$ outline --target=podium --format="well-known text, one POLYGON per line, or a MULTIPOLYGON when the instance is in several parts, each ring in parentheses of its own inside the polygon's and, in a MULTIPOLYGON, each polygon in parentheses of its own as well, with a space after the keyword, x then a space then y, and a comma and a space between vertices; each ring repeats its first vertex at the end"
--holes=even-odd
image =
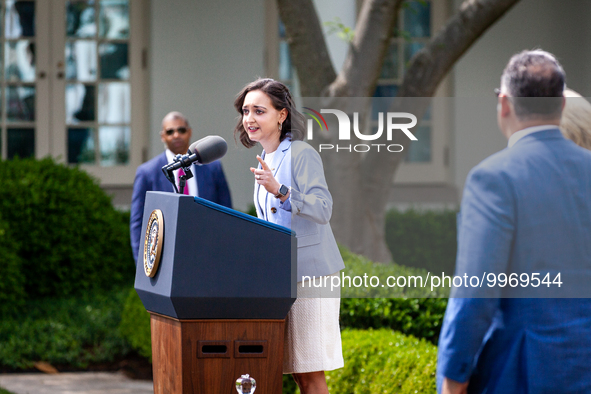
POLYGON ((256 379, 256 394, 279 394, 282 390, 282 371, 285 318, 296 297, 296 238, 288 229, 196 197, 162 192, 148 192, 146 196, 141 240, 135 280, 135 288, 147 311, 151 312, 151 328, 154 388, 155 393, 176 393, 225 394, 236 393, 235 382, 245 373, 256 379), (155 264, 150 268, 150 260, 144 265, 144 248, 155 264))

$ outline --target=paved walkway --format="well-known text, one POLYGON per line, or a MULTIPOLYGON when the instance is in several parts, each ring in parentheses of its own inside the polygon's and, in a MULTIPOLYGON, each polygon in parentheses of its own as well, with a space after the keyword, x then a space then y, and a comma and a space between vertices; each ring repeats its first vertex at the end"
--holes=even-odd
POLYGON ((120 372, 111 373, 105 372, 77 372, 75 373, 63 373, 55 374, 33 373, 0 374, 0 387, 17 394, 126 394, 130 393, 137 394, 154 394, 152 381, 138 380, 133 380, 128 378, 120 372))

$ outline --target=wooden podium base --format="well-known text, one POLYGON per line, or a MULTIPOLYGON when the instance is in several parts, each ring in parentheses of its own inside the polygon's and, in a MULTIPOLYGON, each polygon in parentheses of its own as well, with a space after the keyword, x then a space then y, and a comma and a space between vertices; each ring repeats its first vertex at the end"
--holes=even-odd
POLYGON ((151 330, 154 390, 155 394, 179 394, 183 393, 216 394, 236 394, 235 382, 241 375, 248 374, 256 380, 256 394, 282 394, 282 384, 283 347, 285 320, 180 320, 153 313, 151 313, 151 330))

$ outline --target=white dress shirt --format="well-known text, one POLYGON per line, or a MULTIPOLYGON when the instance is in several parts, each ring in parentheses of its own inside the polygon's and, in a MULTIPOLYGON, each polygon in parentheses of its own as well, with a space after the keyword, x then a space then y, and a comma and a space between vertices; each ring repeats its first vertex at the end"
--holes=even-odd
POLYGON ((535 126, 526 128, 518 131, 511 135, 508 141, 508 147, 511 148, 517 141, 525 136, 539 131, 558 128, 558 126, 554 125, 543 125, 539 126, 535 126))

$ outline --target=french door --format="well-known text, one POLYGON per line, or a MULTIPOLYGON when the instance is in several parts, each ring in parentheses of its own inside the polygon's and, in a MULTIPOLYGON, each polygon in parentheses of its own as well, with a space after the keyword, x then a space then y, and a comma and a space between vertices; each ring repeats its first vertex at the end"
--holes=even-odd
POLYGON ((145 0, 1 0, 0 10, 1 52, 1 99, 0 152, 3 159, 34 156, 39 158, 50 155, 63 162, 80 166, 97 177, 105 184, 114 185, 131 183, 135 169, 141 161, 142 148, 146 143, 145 129, 146 87, 146 51, 145 14, 147 5, 145 0))

